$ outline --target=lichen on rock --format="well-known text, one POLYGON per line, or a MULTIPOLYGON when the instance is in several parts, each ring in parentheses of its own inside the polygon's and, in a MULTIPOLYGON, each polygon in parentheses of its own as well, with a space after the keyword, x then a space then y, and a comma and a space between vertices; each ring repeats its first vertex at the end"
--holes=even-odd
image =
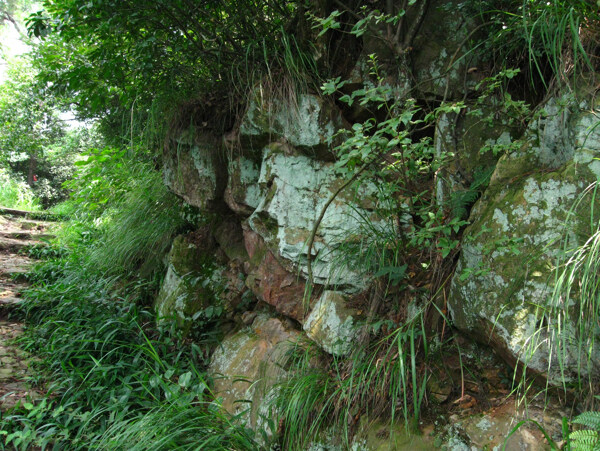
MULTIPOLYGON (((488 341, 512 364, 518 362, 546 377, 551 384, 558 384, 577 375, 585 375, 594 370, 581 363, 582 356, 577 349, 576 324, 561 324, 561 355, 557 356, 556 332, 543 326, 552 296, 557 260, 567 239, 571 248, 581 244, 590 236, 590 202, 599 203, 594 199, 576 203, 591 183, 596 182, 595 165, 589 154, 600 147, 597 132, 589 127, 589 112, 571 103, 558 110, 556 100, 550 100, 544 117, 532 123, 526 135, 526 143, 516 152, 503 156, 499 161, 488 188, 471 212, 471 224, 464 234, 461 255, 452 284, 449 306, 456 327, 483 341, 488 341)), ((600 360, 592 354, 592 367, 600 364, 600 360)))
POLYGON ((236 213, 247 216, 251 214, 260 203, 260 191, 258 183, 260 172, 260 163, 251 158, 241 155, 229 161, 228 174, 228 182, 225 194, 225 200, 228 206, 236 213))
MULTIPOLYGON (((321 210, 338 185, 339 179, 336 175, 333 164, 312 159, 303 155, 291 154, 282 146, 272 145, 265 148, 259 181, 262 191, 261 202, 247 221, 250 228, 261 236, 283 265, 292 273, 298 272, 302 277, 307 277, 307 243, 321 210)), ((313 273, 315 282, 322 285, 340 286, 355 291, 364 289, 366 280, 358 268, 348 267, 348 259, 336 252, 336 248, 349 240, 359 241, 364 234, 362 226, 366 217, 371 221, 371 226, 382 231, 393 229, 393 225, 377 215, 375 210, 377 189, 373 183, 364 183, 356 190, 349 189, 337 196, 328 208, 320 224, 313 248, 313 273)))
POLYGON ((222 200, 223 192, 225 188, 227 175, 224 169, 224 154, 217 139, 207 134, 198 133, 193 127, 181 133, 179 137, 170 141, 165 147, 163 155, 164 162, 163 169, 165 183, 170 190, 184 199, 186 203, 206 211, 212 210, 219 207, 222 200))

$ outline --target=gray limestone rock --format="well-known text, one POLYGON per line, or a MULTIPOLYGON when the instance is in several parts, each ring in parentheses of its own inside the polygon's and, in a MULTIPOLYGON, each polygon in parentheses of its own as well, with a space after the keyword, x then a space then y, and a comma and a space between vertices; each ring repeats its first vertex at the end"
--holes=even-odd
POLYGON ((327 352, 339 356, 347 355, 351 351, 358 332, 355 316, 356 312, 346 306, 346 300, 342 294, 332 291, 324 291, 320 298, 305 321, 303 328, 309 338, 316 342, 319 346, 327 352))
MULTIPOLYGON (((287 152, 285 146, 272 145, 264 149, 259 183, 261 188, 260 203, 248 219, 249 227, 261 236, 283 264, 292 273, 299 271, 302 276, 307 277, 307 244, 314 225, 324 204, 343 181, 335 173, 333 164, 315 160, 305 156, 287 152)), ((322 285, 342 286, 350 290, 358 291, 364 288, 366 280, 359 267, 348 267, 350 259, 336 249, 345 242, 351 241, 358 242, 365 233, 363 226, 366 218, 373 228, 383 231, 393 230, 393 225, 375 214, 377 187, 371 183, 364 183, 357 189, 347 188, 329 206, 318 230, 313 248, 313 272, 315 282, 322 285)))
POLYGON ((184 132, 176 139, 171 141, 165 148, 163 156, 164 160, 164 177, 165 183, 170 190, 182 198, 189 204, 202 210, 209 211, 219 207, 222 203, 223 193, 227 180, 225 157, 225 153, 218 142, 214 137, 196 132, 193 127, 184 132))
MULTIPOLYGON (((600 359, 597 347, 583 356, 578 349, 578 326, 573 318, 565 324, 546 326, 556 274, 556 265, 563 248, 573 248, 584 243, 594 231, 595 224, 590 225, 591 205, 597 212, 599 201, 591 195, 584 193, 600 174, 600 166, 593 156, 600 152, 600 130, 597 117, 583 105, 559 97, 549 101, 545 108, 547 114, 530 125, 526 135, 526 142, 519 150, 500 158, 488 188, 471 212, 471 224, 464 233, 460 259, 452 284, 448 305, 456 326, 470 335, 490 344, 508 361, 514 365, 519 362, 547 378, 551 384, 559 384, 563 376, 568 380, 577 375, 598 374, 600 359)), ((568 301, 564 308, 576 310, 576 296, 568 301)), ((598 336, 598 331, 591 330, 590 340, 598 336)))

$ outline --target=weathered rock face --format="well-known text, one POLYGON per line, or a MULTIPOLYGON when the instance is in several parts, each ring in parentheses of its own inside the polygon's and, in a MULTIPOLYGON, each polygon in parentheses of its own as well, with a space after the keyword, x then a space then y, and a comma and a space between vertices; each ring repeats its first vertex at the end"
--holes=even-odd
MULTIPOLYGON (((472 224, 465 233, 460 260, 453 280, 449 306, 456 326, 481 340, 488 341, 510 362, 520 361, 540 373, 545 373, 551 383, 559 383, 561 373, 557 357, 549 349, 556 349, 557 343, 551 339, 552 332, 540 326, 553 289, 554 269, 563 238, 567 237, 571 246, 583 243, 590 235, 590 198, 580 204, 576 214, 565 222, 577 198, 600 174, 600 164, 592 158, 600 149, 600 131, 590 126, 595 120, 592 113, 585 110, 586 106, 571 103, 568 107, 559 108, 555 99, 545 107, 548 116, 533 123, 527 133, 527 143, 518 151, 505 156, 499 161, 488 188, 471 213, 472 224)), ((594 371, 598 368, 579 368, 574 324, 564 324, 560 339, 567 345, 561 357, 566 376, 594 371)), ((600 365, 600 359, 593 355, 594 365, 600 365)))
POLYGON ((220 204, 227 179, 222 149, 214 137, 197 133, 194 128, 190 128, 171 144, 165 147, 164 157, 164 173, 165 183, 170 190, 182 198, 189 204, 204 210, 212 210, 220 204))
POLYGON ((326 158, 332 159, 331 148, 335 133, 340 129, 345 127, 340 111, 333 105, 327 102, 323 98, 309 94, 299 94, 297 98, 293 100, 284 101, 277 99, 267 99, 261 88, 256 88, 240 127, 240 139, 244 148, 260 151, 266 144, 283 139, 288 143, 309 155, 315 156, 319 155, 326 158))
MULTIPOLYGON (((247 221, 250 228, 262 237, 283 266, 291 273, 307 277, 307 243, 315 223, 324 205, 342 181, 335 174, 333 164, 315 160, 302 155, 290 154, 284 146, 272 145, 265 148, 259 181, 261 188, 261 202, 247 221)), ((322 285, 334 285, 353 292, 364 288, 365 280, 357 268, 349 268, 342 256, 334 251, 336 247, 354 237, 358 241, 362 233, 363 218, 369 218, 374 228, 385 229, 392 226, 376 216, 374 212, 376 189, 374 185, 364 184, 356 191, 348 190, 337 196, 327 210, 316 235, 313 250, 313 274, 315 282, 322 285)))
POLYGON ((456 0, 435 0, 430 3, 425 14, 421 28, 412 46, 413 75, 419 81, 418 90, 426 97, 434 97, 448 99, 462 98, 464 93, 474 88, 478 74, 468 69, 477 65, 472 56, 468 54, 468 37, 477 25, 472 18, 477 16, 468 10, 468 2, 460 2, 456 0))
MULTIPOLYGON (((484 99, 471 100, 479 75, 465 45, 478 29, 467 1, 435 0, 411 4, 404 24, 423 24, 409 48, 393 41, 386 22, 375 18, 358 46, 346 54, 349 79, 340 92, 347 95, 360 88, 370 92, 346 108, 312 94, 298 93, 285 100, 255 88, 239 126, 224 137, 229 152, 221 152, 215 139, 190 132, 182 134, 165 156, 165 180, 173 191, 205 212, 212 229, 202 240, 179 237, 172 246, 167 274, 156 304, 161 316, 176 316, 185 330, 209 305, 223 305, 228 324, 237 329, 214 352, 210 366, 215 392, 229 412, 238 415, 256 430, 266 430, 275 385, 286 377, 286 353, 290 344, 306 338, 337 359, 351 354, 358 339, 365 302, 375 299, 368 312, 382 318, 377 334, 412 320, 431 295, 442 268, 453 256, 441 258, 442 239, 456 244, 461 232, 452 220, 457 216, 466 217, 471 206, 470 225, 461 241, 458 266, 450 288, 448 308, 455 325, 467 335, 490 345, 511 364, 526 366, 556 385, 563 376, 600 374, 600 353, 594 349, 589 366, 579 364, 576 323, 562 324, 563 354, 556 355, 556 330, 543 327, 562 238, 567 236, 572 247, 590 236, 590 198, 579 204, 575 217, 569 218, 573 204, 600 175, 600 128, 589 104, 557 96, 545 104, 545 113, 527 127, 503 119, 493 103, 488 104, 479 115, 471 114, 484 99), (398 105, 410 98, 418 105, 463 101, 472 103, 457 115, 437 111, 434 141, 437 157, 454 154, 436 174, 438 210, 431 192, 430 147, 416 149, 402 140, 374 133, 375 146, 356 147, 373 155, 381 146, 382 163, 414 165, 414 180, 396 185, 385 193, 416 205, 411 216, 397 204, 385 220, 378 216, 378 181, 338 190, 346 180, 336 173, 334 149, 349 121, 382 120, 399 112, 400 107, 377 109, 382 99, 398 105), (401 252, 404 265, 379 268, 380 281, 393 274, 402 280, 380 299, 364 260, 374 253, 359 254, 366 235, 376 236, 378 231, 394 240, 379 240, 381 253, 401 252), (307 287, 309 257, 312 263, 313 287, 307 287), (329 205, 317 230, 315 225, 325 205, 329 205), (308 243, 314 233, 315 240, 309 256, 308 243), (371 51, 381 56, 368 62, 371 51), (425 4, 424 17, 417 12, 425 4), (414 160, 415 152, 426 158, 414 160)), ((497 446, 508 426, 503 419, 481 417, 458 424, 447 441, 448 447, 497 446)), ((427 378, 428 398, 449 404, 456 378, 446 367, 442 374, 427 378)), ((428 146, 433 130, 423 109, 407 127, 414 145, 428 146)), ((321 353, 311 364, 322 364, 332 358, 321 353)), ((381 446, 392 446, 392 433, 381 446)), ((374 442, 364 446, 371 449, 380 445, 374 442)))
POLYGON ((221 303, 220 296, 224 290, 221 276, 222 268, 217 265, 213 256, 215 247, 207 230, 201 230, 192 234, 178 236, 174 241, 168 259, 169 263, 167 273, 156 300, 156 307, 159 317, 166 318, 175 316, 180 326, 186 331, 191 326, 193 315, 211 305, 221 303))
POLYGON ((225 200, 228 206, 236 213, 245 216, 249 216, 256 208, 260 202, 260 189, 258 183, 260 172, 260 162, 245 156, 238 156, 229 163, 228 174, 228 182, 225 194, 225 200))
POLYGON ((332 291, 325 291, 313 308, 305 322, 303 328, 309 338, 316 342, 321 348, 330 353, 338 356, 347 355, 352 349, 355 340, 358 334, 358 330, 355 318, 356 312, 346 306, 346 301, 342 294, 332 291))
POLYGON ((212 357, 209 372, 214 379, 214 393, 221 401, 224 408, 234 415, 241 413, 251 427, 257 430, 270 431, 264 421, 273 417, 269 405, 270 399, 268 395, 276 384, 286 376, 285 366, 287 351, 299 338, 300 334, 284 321, 260 313, 253 323, 252 327, 238 332, 224 339, 212 357))
POLYGON ((238 221, 233 218, 225 218, 222 222, 218 224, 213 232, 214 238, 218 244, 226 259, 233 261, 241 265, 245 262, 247 262, 249 257, 245 246, 242 228, 238 221))
POLYGON ((246 285, 261 300, 271 305, 280 313, 296 320, 302 322, 308 309, 310 302, 305 299, 305 282, 283 267, 273 253, 269 250, 261 236, 251 230, 246 229, 244 233, 246 247, 250 258, 246 270, 248 274, 246 285))
POLYGON ((523 132, 517 125, 500 122, 494 118, 493 111, 490 106, 476 108, 468 107, 458 115, 454 113, 443 113, 439 118, 436 124, 434 143, 437 157, 448 160, 437 176, 436 196, 439 204, 450 205, 450 207, 460 207, 462 203, 473 201, 477 192, 484 188, 501 154, 508 152, 513 142, 521 136, 523 132))

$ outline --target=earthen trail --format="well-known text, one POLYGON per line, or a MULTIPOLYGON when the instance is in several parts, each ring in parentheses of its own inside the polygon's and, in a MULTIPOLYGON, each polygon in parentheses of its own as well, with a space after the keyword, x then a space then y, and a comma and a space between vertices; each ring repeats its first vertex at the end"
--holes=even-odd
POLYGON ((22 300, 22 292, 27 286, 24 276, 34 262, 21 252, 29 246, 41 243, 41 239, 48 236, 46 232, 50 223, 42 221, 35 221, 12 215, 0 216, 0 411, 4 412, 15 405, 40 396, 40 392, 30 387, 27 383, 30 369, 29 364, 32 360, 13 341, 23 332, 23 324, 11 317, 11 312, 22 300))

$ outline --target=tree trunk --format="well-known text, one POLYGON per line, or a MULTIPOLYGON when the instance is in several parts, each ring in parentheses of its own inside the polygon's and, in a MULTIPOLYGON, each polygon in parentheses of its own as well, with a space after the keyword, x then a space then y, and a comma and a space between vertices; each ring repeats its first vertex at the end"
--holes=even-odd
POLYGON ((33 187, 35 171, 37 166, 37 161, 36 157, 33 153, 30 157, 29 162, 27 181, 28 185, 31 187, 33 187))

